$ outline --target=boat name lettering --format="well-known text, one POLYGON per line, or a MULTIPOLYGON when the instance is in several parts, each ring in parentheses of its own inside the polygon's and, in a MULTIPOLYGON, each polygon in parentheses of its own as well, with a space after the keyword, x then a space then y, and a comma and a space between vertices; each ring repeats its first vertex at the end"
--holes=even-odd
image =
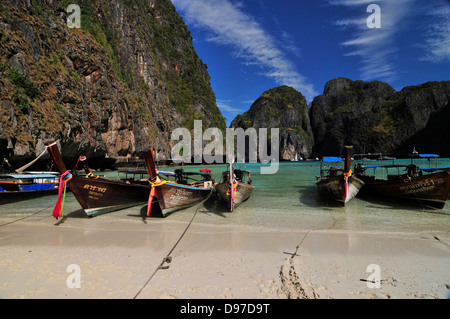
POLYGON ((411 194, 423 192, 433 190, 435 188, 434 185, 430 185, 432 186, 423 187, 418 189, 410 189, 405 191, 404 194, 411 194))
POLYGON ((406 185, 404 186, 400 186, 399 189, 403 191, 404 190, 412 190, 420 188, 429 187, 433 188, 435 184, 435 181, 433 180, 426 180, 424 181, 406 185))
POLYGON ((107 188, 102 188, 97 186, 86 184, 85 186, 84 184, 84 189, 86 189, 97 192, 105 193, 107 190, 107 188))
POLYGON ((103 194, 91 191, 89 191, 89 198, 91 199, 98 200, 101 196, 102 198, 103 194))

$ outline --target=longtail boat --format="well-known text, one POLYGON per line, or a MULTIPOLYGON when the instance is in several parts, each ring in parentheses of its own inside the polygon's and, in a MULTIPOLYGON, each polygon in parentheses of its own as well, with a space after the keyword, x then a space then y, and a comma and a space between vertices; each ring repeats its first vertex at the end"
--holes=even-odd
POLYGON ((147 216, 150 216, 151 210, 156 208, 149 203, 153 203, 155 198, 163 216, 178 210, 192 206, 199 203, 207 198, 212 192, 216 183, 211 177, 210 172, 185 172, 184 169, 178 169, 173 172, 161 172, 156 169, 153 148, 144 153, 145 160, 150 178, 151 192, 150 192, 147 216))
POLYGON ((316 176, 318 180, 316 184, 318 188, 319 195, 328 200, 336 201, 344 205, 356 196, 360 190, 364 186, 364 182, 359 178, 352 174, 351 168, 351 159, 353 150, 353 146, 345 146, 346 153, 344 166, 342 169, 342 160, 338 157, 324 157, 320 163, 320 176, 316 176), (325 167, 324 163, 330 164, 329 168, 325 167), (330 166, 337 163, 340 166, 330 166))
POLYGON ((221 182, 216 185, 215 190, 217 195, 222 202, 226 203, 231 212, 242 203, 248 199, 253 191, 255 187, 251 184, 252 180, 250 171, 243 169, 235 169, 232 162, 228 164, 228 170, 222 173, 221 182))
POLYGON ((59 177, 59 173, 37 172, 32 173, 12 174, 6 174, 0 175, 0 204, 10 203, 47 195, 53 195, 58 193, 59 177))
MULTIPOLYGON (((66 183, 81 206, 87 216, 92 216, 125 208, 147 203, 150 192, 150 184, 145 184, 131 183, 118 179, 111 179, 99 176, 91 177, 83 177, 70 174, 64 164, 56 142, 46 145, 50 156, 64 179, 60 179, 60 187, 66 183)), ((53 216, 56 218, 60 217, 59 212, 56 212, 56 206, 53 216)))
MULTIPOLYGON (((355 166, 355 172, 366 184, 361 194, 367 196, 374 196, 385 199, 399 199, 438 209, 442 209, 450 195, 450 167, 420 167, 412 163, 410 164, 388 164, 372 165, 366 166, 361 163, 355 166)), ((435 158, 439 155, 431 154, 418 155, 423 158, 435 158)))

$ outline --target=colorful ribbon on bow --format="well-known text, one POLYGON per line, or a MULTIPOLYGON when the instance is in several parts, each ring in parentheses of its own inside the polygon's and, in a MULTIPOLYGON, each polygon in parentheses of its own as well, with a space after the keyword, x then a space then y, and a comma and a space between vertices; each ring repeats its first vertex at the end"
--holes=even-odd
POLYGON ((156 187, 164 184, 168 182, 166 181, 162 181, 157 177, 155 182, 151 182, 149 179, 149 182, 151 186, 150 194, 148 202, 147 216, 150 217, 151 211, 151 207, 154 195, 155 195, 156 187))
POLYGON ((348 179, 351 175, 352 174, 352 170, 351 169, 347 172, 343 172, 344 178, 344 183, 343 196, 344 200, 347 199, 348 195, 348 179))
POLYGON ((63 209, 65 200, 66 188, 66 183, 72 178, 72 174, 68 171, 64 172, 66 173, 61 174, 59 184, 58 198, 53 212, 53 216, 57 219, 63 216, 63 209))

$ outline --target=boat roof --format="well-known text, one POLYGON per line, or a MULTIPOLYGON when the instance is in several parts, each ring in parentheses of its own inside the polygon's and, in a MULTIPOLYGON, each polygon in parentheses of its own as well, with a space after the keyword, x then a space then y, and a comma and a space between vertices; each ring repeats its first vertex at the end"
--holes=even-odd
POLYGON ((426 158, 436 158, 440 156, 436 154, 435 154, 418 154, 419 157, 426 158))
POLYGON ((341 158, 337 157, 327 156, 328 157, 323 157, 323 161, 326 162, 340 162, 342 161, 341 158))
POLYGON ((160 174, 168 176, 175 176, 177 175, 173 172, 163 171, 158 171, 158 174, 160 174))
POLYGON ((0 178, 6 178, 23 179, 27 179, 46 178, 57 178, 57 176, 56 175, 48 174, 2 174, 1 176, 0 174, 0 178))
POLYGON ((206 175, 204 176, 210 175, 210 173, 202 172, 187 172, 185 171, 181 174, 186 175, 206 175))

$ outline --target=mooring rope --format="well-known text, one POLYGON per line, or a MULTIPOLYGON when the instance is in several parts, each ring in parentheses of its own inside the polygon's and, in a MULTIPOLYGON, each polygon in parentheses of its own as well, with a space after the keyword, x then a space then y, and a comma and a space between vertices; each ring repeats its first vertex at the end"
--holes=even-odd
POLYGON ((174 245, 155 270, 142 287, 137 293, 134 297, 133 299, 136 299, 139 295, 152 279, 154 277, 158 270, 163 269, 167 269, 167 268, 163 266, 165 262, 170 263, 172 259, 171 254, 180 242, 181 240, 184 236, 192 223, 199 210, 203 205, 211 196, 213 193, 214 189, 212 189, 206 198, 202 200, 200 204, 197 208, 190 221, 186 227, 183 232, 174 245))
POLYGON ((52 207, 53 205, 53 204, 37 212, 27 216, 14 220, 10 222, 8 222, 4 224, 0 224, 0 227, 15 223, 16 222, 23 220, 38 214, 52 207))

